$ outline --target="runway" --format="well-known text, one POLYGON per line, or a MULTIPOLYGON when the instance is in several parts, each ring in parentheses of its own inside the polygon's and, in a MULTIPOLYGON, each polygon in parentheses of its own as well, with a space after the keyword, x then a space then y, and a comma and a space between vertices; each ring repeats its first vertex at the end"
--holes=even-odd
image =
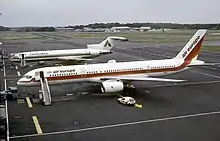
MULTIPOLYGON (((9 122, 10 140, 59 140, 88 140, 92 141, 103 140, 107 141, 114 140, 125 140, 130 141, 145 140, 158 141, 162 140, 169 141, 179 140, 183 141, 206 140, 219 140, 220 120, 220 105, 219 101, 220 97, 219 93, 220 89, 220 66, 214 66, 212 67, 202 67, 171 76, 166 76, 166 78, 171 78, 187 80, 187 82, 181 83, 141 82, 133 82, 137 91, 128 91, 123 94, 133 96, 142 106, 142 108, 132 107, 128 107, 118 104, 117 99, 119 95, 114 95, 106 96, 96 91, 97 88, 90 84, 70 84, 50 87, 53 101, 51 106, 43 106, 35 96, 40 87, 32 88, 18 88, 22 97, 15 101, 8 101, 9 122)), ((85 63, 91 63, 106 62, 111 59, 118 61, 141 60, 160 59, 171 58, 175 56, 181 47, 170 44, 166 46, 156 44, 152 44, 128 42, 118 42, 117 47, 113 49, 114 53, 99 57, 85 63)), ((89 43, 97 43, 101 41, 100 39, 81 39, 69 38, 59 33, 39 33, 45 38, 40 40, 29 40, 25 39, 19 40, 5 41, 2 48, 8 53, 32 50, 62 49, 69 48, 83 48, 89 43)), ((6 59, 6 80, 7 86, 16 86, 16 80, 28 71, 38 67, 36 63, 26 68, 22 68, 14 66, 6 59)), ((199 60, 210 62, 220 62, 220 53, 215 53, 206 51, 202 51, 199 60)), ((43 66, 59 64, 59 62, 48 62, 43 66)), ((0 81, 1 89, 4 89, 4 82, 0 81)), ((1 71, 0 77, 4 80, 3 71, 1 71)), ((184 42, 181 46, 185 46, 184 42)))

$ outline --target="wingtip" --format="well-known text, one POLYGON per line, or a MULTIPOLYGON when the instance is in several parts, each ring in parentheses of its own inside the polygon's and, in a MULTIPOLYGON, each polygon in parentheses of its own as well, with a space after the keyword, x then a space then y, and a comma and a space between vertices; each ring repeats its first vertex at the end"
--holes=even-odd
POLYGON ((130 40, 124 37, 118 36, 108 36, 107 39, 109 38, 115 40, 125 41, 129 41, 130 40))
POLYGON ((176 83, 180 83, 188 81, 186 80, 174 79, 176 80, 172 82, 176 83))

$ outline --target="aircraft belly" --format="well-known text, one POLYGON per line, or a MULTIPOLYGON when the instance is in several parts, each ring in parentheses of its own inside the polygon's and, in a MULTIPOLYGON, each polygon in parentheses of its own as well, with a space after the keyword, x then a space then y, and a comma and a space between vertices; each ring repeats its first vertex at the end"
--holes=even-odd
MULTIPOLYGON (((79 55, 81 56, 78 55, 76 56, 55 56, 51 57, 47 56, 48 57, 41 56, 43 57, 38 57, 32 58, 34 57, 29 57, 25 58, 25 61, 45 61, 49 60, 47 61, 52 60, 65 60, 63 59, 61 58, 65 58, 66 57, 68 61, 69 57, 71 59, 72 57, 73 61, 75 58, 77 61, 77 58, 91 58, 96 56, 88 55, 79 55)), ((19 62, 22 60, 20 59, 10 59, 11 61, 15 62, 19 62)))

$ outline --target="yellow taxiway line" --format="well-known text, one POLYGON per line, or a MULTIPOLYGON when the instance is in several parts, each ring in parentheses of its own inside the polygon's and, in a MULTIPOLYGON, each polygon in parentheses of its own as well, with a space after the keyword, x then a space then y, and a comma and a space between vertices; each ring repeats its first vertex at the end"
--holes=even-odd
POLYGON ((37 132, 38 134, 42 134, 43 133, 38 120, 36 116, 32 116, 33 121, 37 132))
POLYGON ((29 97, 26 97, 26 100, 29 108, 32 108, 33 106, 31 102, 29 97))
POLYGON ((137 104, 137 102, 134 106, 137 108, 142 108, 142 104, 137 104))

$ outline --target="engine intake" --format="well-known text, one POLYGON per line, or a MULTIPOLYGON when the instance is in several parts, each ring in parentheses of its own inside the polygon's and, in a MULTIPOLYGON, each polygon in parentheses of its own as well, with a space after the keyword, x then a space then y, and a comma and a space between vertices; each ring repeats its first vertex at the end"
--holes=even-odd
POLYGON ((116 81, 109 80, 102 82, 101 89, 102 92, 106 92, 109 93, 122 91, 124 89, 124 85, 123 82, 119 81, 116 81))

